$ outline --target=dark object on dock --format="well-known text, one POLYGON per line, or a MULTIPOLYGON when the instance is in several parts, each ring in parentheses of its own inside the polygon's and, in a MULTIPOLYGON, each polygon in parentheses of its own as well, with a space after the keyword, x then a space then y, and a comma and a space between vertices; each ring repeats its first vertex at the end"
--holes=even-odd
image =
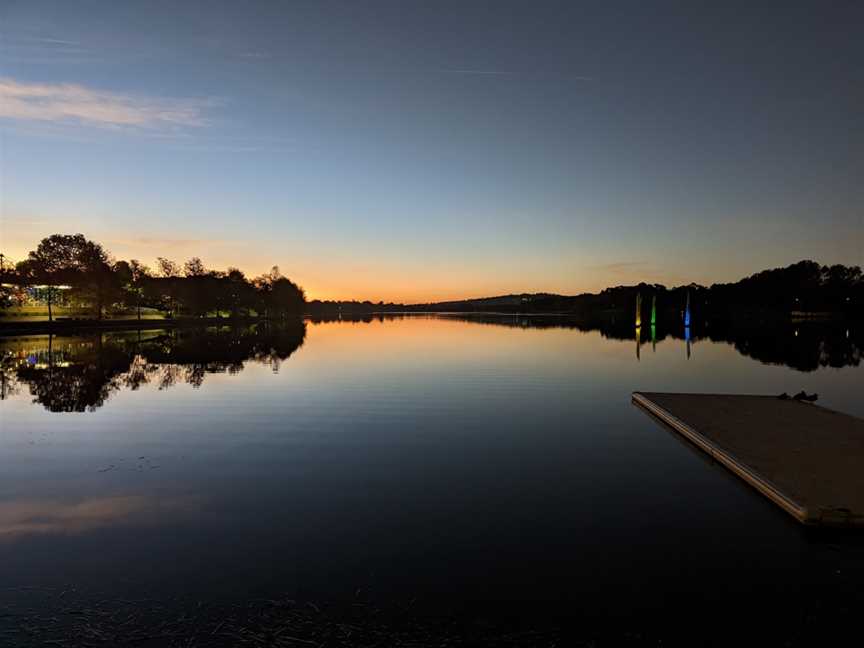
POLYGON ((803 390, 791 397, 785 392, 776 397, 781 400, 789 400, 790 398, 797 401, 815 402, 818 398, 818 393, 808 394, 803 390))
MULTIPOLYGON (((632 398, 635 403, 675 430, 804 524, 840 526, 864 526, 864 420, 804 402, 799 397, 699 394, 679 394, 634 392, 632 398)), ((815 400, 815 396, 804 395, 807 400, 815 400)))
POLYGON ((815 402, 818 398, 818 394, 815 393, 808 395, 803 390, 792 397, 794 400, 810 402, 815 402))

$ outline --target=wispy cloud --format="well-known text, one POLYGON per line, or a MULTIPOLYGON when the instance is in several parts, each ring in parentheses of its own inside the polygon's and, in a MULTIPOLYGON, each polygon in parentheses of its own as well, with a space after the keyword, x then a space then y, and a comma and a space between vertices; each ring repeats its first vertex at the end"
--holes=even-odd
POLYGON ((0 117, 16 120, 35 122, 79 123, 94 126, 141 129, 157 129, 207 126, 208 121, 204 116, 204 109, 212 104, 213 100, 144 97, 99 90, 76 84, 27 83, 10 78, 0 78, 0 117))
POLYGON ((178 238, 138 237, 127 240, 121 240, 111 241, 114 243, 133 246, 141 248, 172 249, 194 247, 198 247, 205 248, 222 242, 216 240, 188 238, 189 239, 178 238))
POLYGON ((95 64, 105 60, 105 54, 96 48, 86 45, 79 41, 39 34, 13 32, 2 34, 2 52, 4 59, 12 63, 55 65, 95 64))
MULTIPOLYGON (((479 68, 449 68, 443 70, 444 73, 449 74, 468 76, 486 76, 530 78, 541 78, 550 74, 544 73, 521 72, 517 73, 504 70, 479 68)), ((583 82, 591 82, 595 78, 588 76, 554 74, 553 77, 567 80, 583 82)))
POLYGON ((239 58, 252 59, 267 59, 271 58, 270 54, 260 51, 247 51, 239 53, 239 58))
POLYGON ((646 266, 648 264, 643 261, 622 261, 620 262, 615 262, 592 266, 593 269, 609 271, 623 271, 646 266))
POLYGON ((53 45, 79 46, 81 44, 77 41, 74 41, 63 39, 43 37, 31 37, 29 40, 32 42, 53 45))
POLYGON ((491 69, 447 69, 443 71, 450 74, 487 76, 510 76, 510 73, 506 71, 495 70, 491 69))

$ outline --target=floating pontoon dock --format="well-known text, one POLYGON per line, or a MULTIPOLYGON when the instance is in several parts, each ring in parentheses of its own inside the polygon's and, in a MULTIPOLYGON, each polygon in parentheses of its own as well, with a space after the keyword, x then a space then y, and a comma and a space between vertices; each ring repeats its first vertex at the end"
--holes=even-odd
POLYGON ((804 524, 842 526, 864 526, 864 420, 808 403, 768 396, 660 393, 633 392, 633 401, 686 438, 804 524))

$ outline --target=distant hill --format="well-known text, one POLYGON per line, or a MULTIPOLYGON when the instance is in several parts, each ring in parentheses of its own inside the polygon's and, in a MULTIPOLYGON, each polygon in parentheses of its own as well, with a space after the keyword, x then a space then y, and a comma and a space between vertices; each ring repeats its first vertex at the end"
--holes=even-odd
POLYGON ((421 304, 410 305, 411 308, 431 308, 435 310, 446 310, 450 308, 460 311, 467 309, 472 309, 480 311, 498 308, 505 308, 510 309, 515 308, 530 307, 536 302, 545 302, 549 300, 564 298, 560 295, 545 293, 523 293, 498 296, 421 304))

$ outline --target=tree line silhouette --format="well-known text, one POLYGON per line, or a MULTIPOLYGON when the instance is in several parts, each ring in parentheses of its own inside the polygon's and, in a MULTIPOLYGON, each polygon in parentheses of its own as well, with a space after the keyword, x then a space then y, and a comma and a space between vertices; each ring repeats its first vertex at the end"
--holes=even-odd
POLYGON ((693 283, 672 288, 659 284, 640 283, 636 285, 609 287, 600 292, 569 296, 550 294, 520 294, 495 297, 420 304, 402 304, 349 301, 311 301, 306 310, 315 317, 353 316, 379 312, 474 312, 566 314, 592 321, 607 320, 634 323, 637 294, 641 296, 643 322, 649 322, 652 303, 656 303, 658 321, 670 323, 681 322, 689 293, 693 321, 735 322, 786 319, 817 313, 824 315, 864 318, 864 276, 860 267, 837 264, 829 266, 806 260, 785 267, 762 271, 733 283, 718 283, 708 287, 693 283))
POLYGON ((801 261, 786 267, 762 271, 733 283, 718 283, 708 287, 692 284, 671 288, 658 284, 641 283, 634 286, 609 287, 598 294, 586 294, 573 297, 546 296, 530 301, 526 306, 527 312, 562 312, 598 318, 620 318, 622 313, 628 323, 635 307, 637 293, 642 297, 642 322, 649 322, 651 303, 656 303, 658 321, 680 322, 689 296, 693 321, 734 322, 785 319, 806 314, 820 313, 861 318, 864 314, 864 277, 859 267, 842 265, 824 266, 812 261, 801 261))
POLYGON ((49 321, 53 321, 55 307, 60 302, 89 309, 96 320, 121 310, 133 310, 140 320, 144 309, 154 309, 169 317, 202 317, 209 316, 254 317, 264 319, 280 319, 302 316, 306 297, 302 288, 281 274, 275 265, 269 273, 250 279, 237 267, 222 271, 207 269, 197 256, 181 265, 159 256, 155 270, 136 260, 114 260, 104 247, 80 234, 70 235, 56 234, 43 239, 33 251, 13 268, 2 268, 0 279, 4 285, 1 303, 5 306, 20 305, 28 296, 25 288, 39 286, 35 292, 47 307, 49 321))
POLYGON ((689 297, 693 320, 719 322, 773 320, 811 314, 864 318, 864 276, 860 267, 837 264, 829 266, 812 261, 801 261, 786 267, 762 271, 733 283, 718 283, 708 287, 692 284, 670 288, 657 284, 609 287, 600 292, 569 296, 541 293, 419 304, 407 304, 364 301, 306 301, 304 291, 274 268, 268 273, 251 279, 236 267, 221 271, 207 269, 197 256, 181 265, 160 256, 154 270, 135 260, 115 261, 103 247, 80 234, 48 236, 14 268, 0 267, 0 306, 15 305, 28 297, 26 293, 11 286, 38 287, 34 292, 47 305, 49 321, 53 321, 55 304, 59 301, 89 309, 97 320, 122 310, 135 312, 139 320, 143 309, 154 309, 168 317, 199 318, 209 316, 253 317, 265 319, 278 319, 305 314, 318 318, 401 312, 482 312, 567 314, 592 319, 615 319, 635 315, 636 295, 641 295, 642 321, 648 321, 648 310, 655 304, 657 321, 679 322, 689 297))

